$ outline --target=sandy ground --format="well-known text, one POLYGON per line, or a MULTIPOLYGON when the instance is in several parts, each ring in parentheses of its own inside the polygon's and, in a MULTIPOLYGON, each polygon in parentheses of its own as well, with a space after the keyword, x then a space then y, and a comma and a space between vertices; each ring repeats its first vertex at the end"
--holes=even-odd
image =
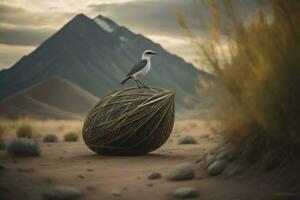
MULTIPOLYGON (((187 186, 192 186, 198 188, 200 192, 199 199, 216 200, 270 199, 271 195, 275 192, 284 192, 277 179, 265 178, 267 175, 251 171, 239 176, 227 178, 223 176, 213 177, 208 177, 199 164, 195 164, 197 174, 195 179, 186 181, 178 181, 174 182, 166 180, 166 174, 178 164, 185 162, 193 163, 203 154, 213 148, 218 144, 220 137, 211 132, 209 128, 205 122, 193 120, 177 120, 175 126, 173 133, 167 143, 157 150, 147 155, 130 157, 106 156, 97 155, 88 149, 82 140, 78 142, 62 142, 63 131, 58 132, 60 139, 59 143, 48 144, 41 142, 42 154, 40 157, 28 158, 13 158, 7 155, 3 152, 0 153, 0 164, 6 168, 0 171, 0 199, 7 200, 27 200, 43 199, 41 194, 52 186, 57 185, 63 185, 76 187, 85 193, 83 199, 94 200, 125 199, 129 199, 133 200, 138 199, 148 200, 161 199, 172 199, 170 193, 178 187, 187 186), (177 145, 177 139, 184 135, 193 135, 199 143, 195 145, 177 145), (149 180, 147 177, 151 171, 156 171, 162 173, 162 178, 153 180, 149 180), (113 196, 111 191, 119 191, 122 195, 119 197, 113 196), (200 137, 206 134, 210 136, 207 138, 200 137), (27 170, 30 172, 20 172, 20 169, 27 170)), ((37 128, 44 131, 48 128, 40 123, 37 128)), ((80 121, 77 125, 72 124, 73 129, 78 129, 81 125, 80 121)), ((7 141, 13 134, 9 134, 6 137, 7 141)), ((54 121, 53 126, 47 127, 53 131, 54 121)), ((65 130, 61 126, 60 130, 65 130)))

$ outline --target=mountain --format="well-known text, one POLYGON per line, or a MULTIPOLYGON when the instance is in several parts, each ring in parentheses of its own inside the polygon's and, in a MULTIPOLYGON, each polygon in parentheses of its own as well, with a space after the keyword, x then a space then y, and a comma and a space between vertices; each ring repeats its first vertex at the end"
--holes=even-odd
POLYGON ((61 78, 56 76, 57 77, 51 77, 48 79, 16 93, 0 101, 0 112, 2 117, 15 118, 26 116, 45 119, 49 118, 66 119, 79 119, 83 117, 97 102, 98 98, 90 94, 84 90, 70 82, 61 78))
MULTIPOLYGON (((80 13, 38 47, 38 48, 28 55, 22 58, 10 68, 0 72, 0 98, 4 98, 20 90, 47 79, 52 76, 60 76, 68 80, 95 95, 101 97, 106 94, 121 87, 120 82, 125 75, 134 64, 140 59, 142 52, 146 49, 151 49, 160 54, 152 59, 152 69, 145 79, 145 84, 152 86, 160 87, 177 91, 176 92, 178 107, 185 106, 185 99, 199 99, 196 93, 196 87, 198 79, 207 80, 211 80, 213 76, 203 71, 199 71, 191 64, 186 62, 181 58, 168 52, 158 44, 139 34, 135 34, 126 28, 117 24, 108 18, 101 16, 91 19, 80 13)), ((134 85, 132 81, 129 85, 126 82, 126 87, 134 85)))

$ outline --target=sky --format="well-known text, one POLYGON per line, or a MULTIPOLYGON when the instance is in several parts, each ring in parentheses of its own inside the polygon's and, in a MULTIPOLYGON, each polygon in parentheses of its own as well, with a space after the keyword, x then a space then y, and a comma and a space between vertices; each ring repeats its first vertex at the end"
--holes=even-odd
POLYGON ((194 62, 195 58, 192 47, 189 42, 184 36, 183 30, 179 26, 176 21, 176 10, 180 10, 185 13, 189 17, 193 17, 194 0, 55 0, 0 0, 0 68, 9 68, 23 56, 31 52, 50 36, 58 30, 66 23, 79 13, 83 13, 89 17, 93 18, 100 14, 110 18, 119 24, 128 28, 136 33, 140 33, 160 44, 169 51, 178 55, 190 62, 194 62))

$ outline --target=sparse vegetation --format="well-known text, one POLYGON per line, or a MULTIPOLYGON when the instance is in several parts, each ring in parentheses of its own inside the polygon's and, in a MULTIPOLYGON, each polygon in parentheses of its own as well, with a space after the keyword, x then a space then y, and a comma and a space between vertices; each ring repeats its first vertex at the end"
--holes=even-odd
POLYGON ((57 142, 58 141, 58 137, 54 134, 50 133, 46 135, 45 135, 43 139, 44 142, 49 143, 57 142))
POLYGON ((223 90, 218 97, 218 105, 216 109, 216 113, 222 123, 222 132, 225 139, 234 144, 241 146, 240 157, 252 162, 259 160, 266 166, 283 164, 289 159, 296 155, 299 148, 300 132, 300 87, 298 83, 300 75, 299 67, 300 59, 300 1, 294 0, 287 2, 279 0, 270 0, 269 5, 272 11, 268 13, 263 6, 258 10, 257 18, 250 22, 245 22, 235 9, 233 4, 230 0, 216 1, 210 0, 211 14, 211 35, 205 43, 192 33, 183 15, 178 14, 178 22, 187 32, 196 48, 204 58, 206 62, 217 76, 223 90))
POLYGON ((34 140, 29 138, 25 138, 16 138, 11 141, 7 146, 7 151, 10 155, 19 156, 36 156, 40 155, 41 152, 39 144, 34 140))
POLYGON ((70 132, 64 135, 64 141, 69 142, 73 142, 78 141, 78 134, 74 132, 70 132))
POLYGON ((28 123, 23 122, 23 123, 19 125, 16 131, 16 135, 17 137, 21 137, 32 138, 33 134, 33 130, 31 125, 28 123))

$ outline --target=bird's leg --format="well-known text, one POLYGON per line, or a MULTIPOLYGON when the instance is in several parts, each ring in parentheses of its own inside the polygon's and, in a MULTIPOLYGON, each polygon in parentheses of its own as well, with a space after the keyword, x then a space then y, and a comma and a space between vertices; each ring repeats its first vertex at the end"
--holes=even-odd
POLYGON ((149 89, 149 87, 145 85, 139 80, 137 81, 145 88, 149 89))
POLYGON ((138 80, 135 80, 136 83, 138 88, 142 88, 141 87, 138 80))

